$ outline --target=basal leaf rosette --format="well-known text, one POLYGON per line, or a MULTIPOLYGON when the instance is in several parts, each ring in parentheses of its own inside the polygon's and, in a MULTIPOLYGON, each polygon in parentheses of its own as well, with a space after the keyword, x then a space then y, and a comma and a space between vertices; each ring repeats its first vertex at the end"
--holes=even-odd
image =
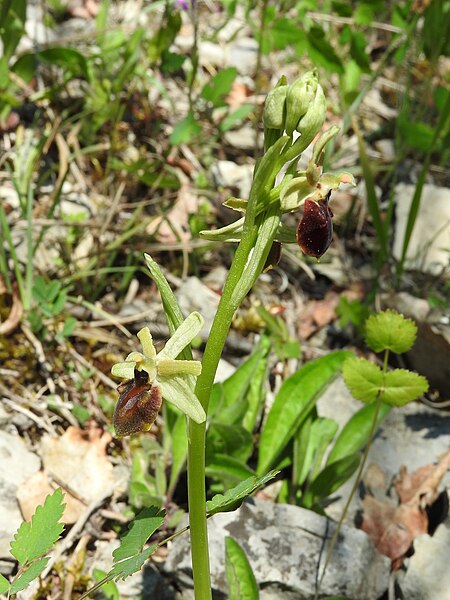
POLYGON ((178 360, 177 358, 184 348, 190 344, 200 331, 203 325, 203 319, 199 313, 193 312, 183 322, 159 353, 155 349, 149 328, 145 327, 137 333, 143 352, 131 352, 124 362, 114 364, 110 372, 115 376, 126 380, 118 386, 119 398, 114 414, 113 420, 116 434, 120 437, 148 430, 155 420, 164 399, 170 402, 198 424, 206 420, 205 412, 194 392, 195 379, 201 372, 201 362, 193 360, 178 360))

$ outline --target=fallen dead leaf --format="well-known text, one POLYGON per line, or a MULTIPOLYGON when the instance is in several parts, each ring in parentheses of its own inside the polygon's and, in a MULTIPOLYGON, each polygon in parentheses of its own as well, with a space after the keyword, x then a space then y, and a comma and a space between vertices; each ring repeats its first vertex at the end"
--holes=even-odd
POLYGON ((36 506, 43 503, 47 495, 55 488, 50 486, 49 480, 61 486, 65 494, 66 509, 63 518, 64 523, 72 523, 76 521, 89 503, 104 495, 114 484, 113 467, 106 454, 106 449, 112 438, 109 433, 102 432, 99 428, 86 431, 73 427, 69 427, 62 436, 56 438, 48 435, 42 437, 40 452, 43 464, 44 471, 37 474, 18 489, 17 496, 24 518, 29 518, 33 513, 36 506))
POLYGON ((155 235, 159 242, 166 243, 186 242, 191 239, 191 235, 189 225, 189 215, 198 213, 198 197, 192 192, 192 187, 190 183, 185 183, 179 188, 178 197, 173 207, 167 214, 164 219, 161 217, 156 217, 147 227, 146 232, 150 235, 155 235))
POLYGON ((312 300, 306 305, 306 309, 302 313, 302 317, 299 321, 298 328, 298 334, 302 340, 306 340, 321 328, 335 320, 337 318, 336 309, 339 302, 340 294, 334 291, 328 291, 323 300, 312 300))
MULTIPOLYGON (((14 283, 12 287, 11 302, 12 302, 10 311, 8 317, 0 325, 0 335, 8 335, 18 327, 23 315, 23 307, 18 292, 17 287, 14 283)), ((4 283, 3 279, 0 278, 0 294, 9 294, 4 283)))
POLYGON ((379 551, 391 559, 393 570, 400 568, 404 558, 416 537, 428 531, 428 519, 426 508, 435 502, 439 495, 439 485, 443 477, 450 466, 450 449, 437 465, 427 465, 409 474, 404 466, 394 484, 398 495, 400 504, 396 505, 387 497, 381 500, 368 495, 363 500, 364 511, 361 529, 367 533, 374 543, 379 551))
POLYGON ((230 92, 226 98, 226 102, 231 109, 236 109, 246 103, 248 98, 252 93, 246 84, 235 80, 232 87, 230 92))

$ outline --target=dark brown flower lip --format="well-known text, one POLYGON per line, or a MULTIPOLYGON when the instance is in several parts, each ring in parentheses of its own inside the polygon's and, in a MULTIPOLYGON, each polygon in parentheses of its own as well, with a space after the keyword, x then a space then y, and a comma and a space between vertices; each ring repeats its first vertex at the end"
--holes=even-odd
POLYGON ((318 259, 324 254, 331 244, 333 231, 332 219, 333 214, 328 204, 330 193, 325 200, 313 200, 309 198, 305 200, 303 217, 298 225, 296 235, 298 244, 303 252, 307 255, 318 259))
POLYGON ((119 438, 148 430, 154 422, 161 407, 162 401, 162 396, 160 388, 157 384, 153 384, 148 381, 148 373, 135 369, 133 379, 123 382, 118 386, 119 398, 114 413, 113 422, 116 434, 119 438))

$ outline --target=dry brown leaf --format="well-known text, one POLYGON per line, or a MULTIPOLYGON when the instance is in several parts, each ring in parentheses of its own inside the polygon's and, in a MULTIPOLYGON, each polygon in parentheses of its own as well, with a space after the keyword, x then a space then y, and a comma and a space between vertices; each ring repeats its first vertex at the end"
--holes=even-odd
POLYGON ((43 503, 47 494, 53 491, 49 484, 49 480, 61 486, 66 495, 65 500, 67 505, 63 518, 64 522, 69 523, 75 522, 89 503, 97 499, 114 487, 113 467, 106 454, 106 449, 111 440, 110 434, 97 429, 86 431, 70 426, 63 435, 57 438, 47 435, 42 438, 40 452, 43 463, 44 471, 38 474, 18 490, 18 497, 23 515, 31 516, 36 506, 43 503))
POLYGON ((247 99, 252 93, 246 84, 235 80, 232 87, 230 92, 226 98, 226 102, 231 109, 236 109, 246 103, 247 99))
MULTIPOLYGON (((7 335, 11 333, 16 329, 20 322, 22 318, 23 314, 23 307, 18 293, 17 286, 13 284, 12 295, 11 293, 12 302, 10 311, 8 316, 5 321, 0 323, 0 335, 7 335)), ((0 294, 9 293, 6 291, 6 287, 2 279, 0 277, 0 294)))
POLYGON ((361 529, 367 533, 374 543, 379 551, 390 558, 394 570, 400 567, 406 554, 417 536, 428 532, 428 517, 425 509, 437 500, 439 493, 438 487, 443 477, 450 466, 450 449, 437 465, 425 465, 410 475, 403 466, 395 483, 395 487, 399 497, 400 504, 396 507, 389 498, 379 500, 370 496, 366 496, 363 501, 364 509, 361 529))
POLYGON ((323 300, 313 300, 308 303, 304 311, 298 325, 298 334, 302 340, 306 340, 318 330, 336 319, 336 309, 338 305, 340 296, 337 292, 329 291, 323 300))
POLYGON ((178 197, 173 207, 168 213, 165 218, 161 217, 156 217, 147 227, 146 232, 150 235, 155 235, 157 240, 163 243, 187 242, 191 239, 191 235, 189 225, 189 215, 198 213, 198 198, 192 191, 192 186, 188 183, 184 183, 181 187, 178 193, 178 197))

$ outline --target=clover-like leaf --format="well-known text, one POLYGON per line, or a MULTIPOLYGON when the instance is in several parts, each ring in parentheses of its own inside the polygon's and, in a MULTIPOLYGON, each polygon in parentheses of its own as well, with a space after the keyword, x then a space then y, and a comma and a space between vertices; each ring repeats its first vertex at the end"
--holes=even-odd
POLYGON ((383 387, 384 379, 382 370, 375 364, 363 359, 352 357, 345 361, 342 370, 344 381, 354 397, 362 402, 369 403, 373 402, 377 397, 383 387))
POLYGON ((429 386, 426 378, 414 372, 409 371, 405 369, 395 369, 385 374, 385 386, 382 398, 383 402, 393 406, 402 406, 417 399, 427 391, 429 386))
POLYGON ((387 350, 400 354, 408 351, 412 346, 415 340, 417 332, 417 327, 413 321, 392 310, 387 310, 371 316, 366 320, 366 342, 369 347, 376 352, 387 350))

